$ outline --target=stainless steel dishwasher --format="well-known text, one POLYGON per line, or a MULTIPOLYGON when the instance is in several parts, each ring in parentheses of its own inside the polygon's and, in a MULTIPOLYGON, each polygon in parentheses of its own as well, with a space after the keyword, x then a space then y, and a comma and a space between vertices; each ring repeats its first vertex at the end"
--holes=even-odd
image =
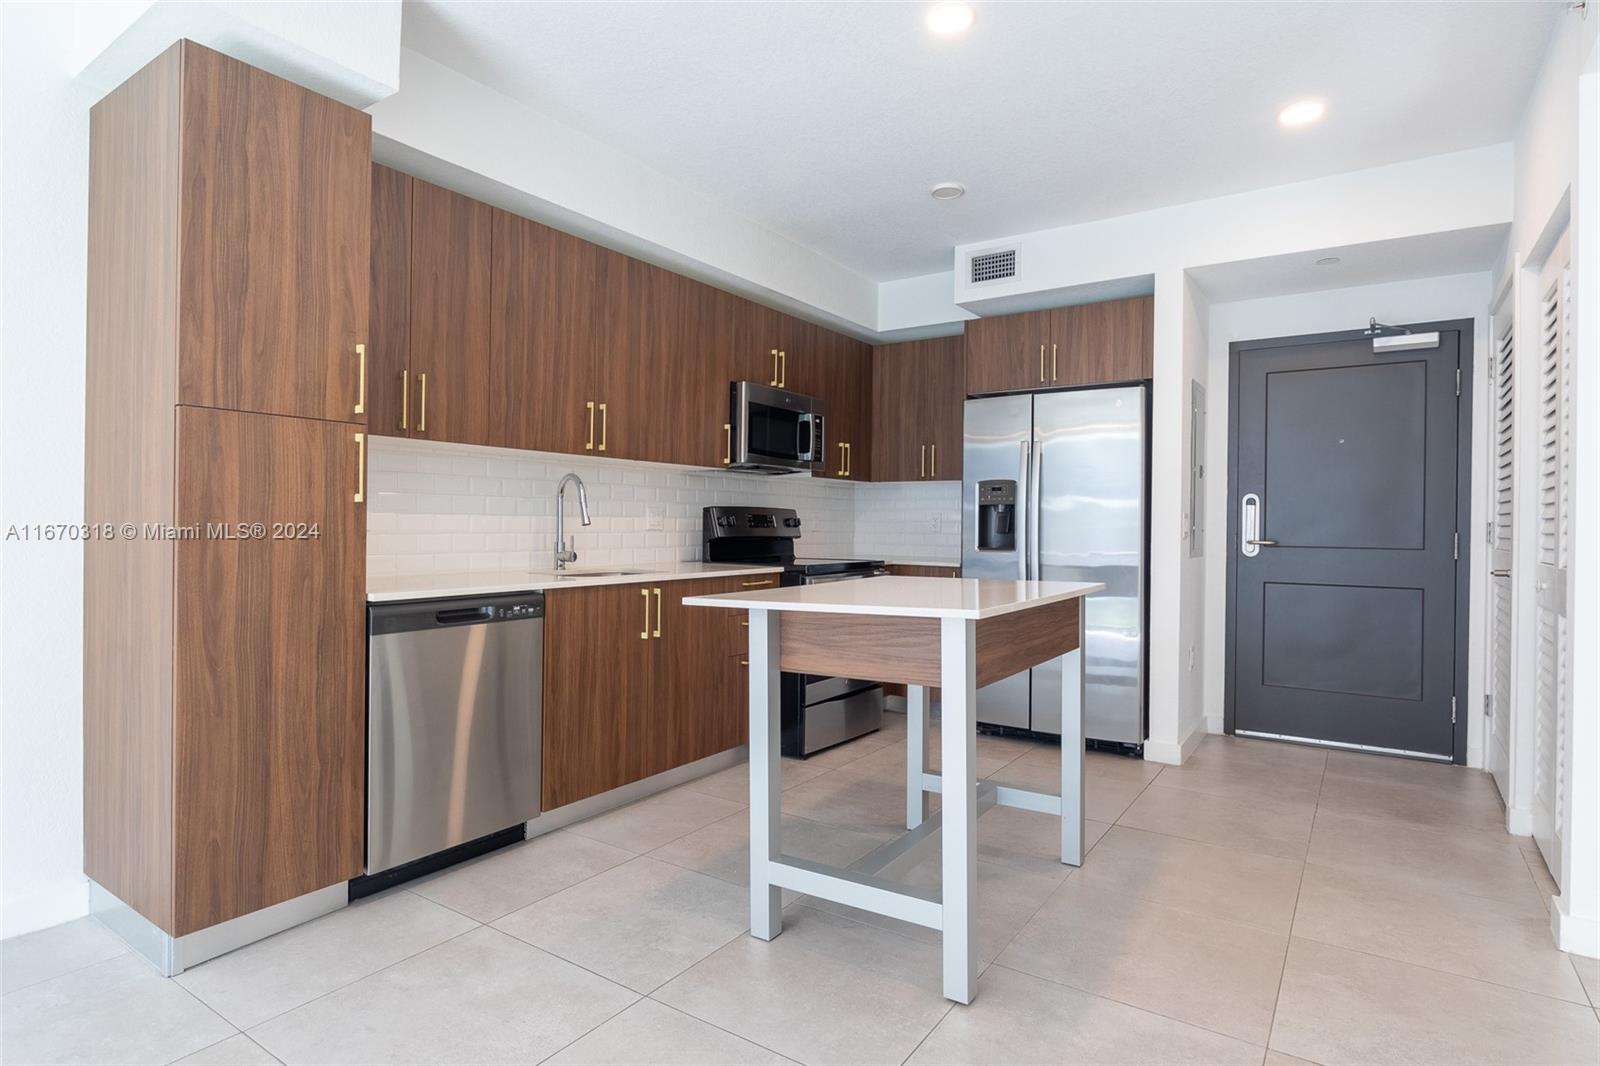
POLYGON ((541 712, 544 594, 528 593, 373 605, 369 610, 368 756, 366 873, 369 877, 520 825, 540 812, 541 712))

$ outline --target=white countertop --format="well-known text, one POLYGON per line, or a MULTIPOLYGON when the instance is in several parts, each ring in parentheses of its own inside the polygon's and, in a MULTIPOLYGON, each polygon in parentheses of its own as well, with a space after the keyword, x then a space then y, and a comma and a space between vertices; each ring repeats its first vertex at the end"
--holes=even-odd
POLYGON ((684 598, 684 605, 738 609, 912 617, 984 619, 1080 597, 1105 589, 1102 583, 885 576, 858 580, 684 598))
POLYGON ((961 560, 936 559, 897 556, 886 559, 888 565, 922 566, 926 567, 959 569, 961 565, 961 560))
POLYGON ((600 586, 605 585, 657 583, 698 578, 782 573, 780 567, 692 562, 642 567, 610 569, 576 567, 558 574, 548 570, 489 570, 369 577, 367 584, 367 602, 385 602, 600 586))

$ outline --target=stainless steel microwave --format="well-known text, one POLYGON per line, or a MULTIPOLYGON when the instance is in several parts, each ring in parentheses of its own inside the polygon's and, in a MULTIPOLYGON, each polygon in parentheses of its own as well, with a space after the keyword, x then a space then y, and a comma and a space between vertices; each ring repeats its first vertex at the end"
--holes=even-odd
POLYGON ((825 413, 821 401, 798 393, 748 381, 737 381, 730 384, 730 404, 728 469, 765 474, 785 474, 811 470, 823 461, 825 453, 825 413))

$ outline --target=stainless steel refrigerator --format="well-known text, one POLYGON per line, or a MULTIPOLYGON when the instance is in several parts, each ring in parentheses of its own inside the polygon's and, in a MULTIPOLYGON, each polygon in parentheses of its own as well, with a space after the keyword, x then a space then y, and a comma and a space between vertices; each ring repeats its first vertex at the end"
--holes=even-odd
MULTIPOLYGON (((1096 581, 1107 587, 1086 601, 1085 671, 1086 736, 1094 740, 1142 746, 1147 730, 1148 415, 1145 385, 1004 396, 967 400, 964 417, 963 577, 1096 581)), ((1060 665, 1051 663, 1013 676, 978 690, 978 721, 1057 735, 1060 731, 1060 665)))

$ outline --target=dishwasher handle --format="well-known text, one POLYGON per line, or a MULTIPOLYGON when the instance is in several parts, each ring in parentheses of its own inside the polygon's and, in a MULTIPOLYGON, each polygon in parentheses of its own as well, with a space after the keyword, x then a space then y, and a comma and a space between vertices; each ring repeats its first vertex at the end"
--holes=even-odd
POLYGON ((369 606, 369 636, 540 619, 545 615, 545 598, 543 592, 529 591, 460 598, 416 600, 391 603, 374 603, 369 606))

